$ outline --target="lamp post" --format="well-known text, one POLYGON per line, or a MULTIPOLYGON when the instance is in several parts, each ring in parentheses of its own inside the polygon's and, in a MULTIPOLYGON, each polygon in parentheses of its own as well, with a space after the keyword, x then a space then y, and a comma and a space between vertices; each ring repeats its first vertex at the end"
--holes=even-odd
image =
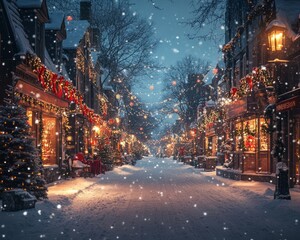
POLYGON ((291 198, 289 191, 288 168, 286 164, 283 160, 283 155, 285 151, 285 147, 283 142, 282 129, 282 118, 281 113, 276 111, 276 106, 277 96, 280 89, 280 85, 278 81, 280 81, 280 73, 277 69, 281 67, 281 64, 286 64, 290 61, 279 59, 283 56, 283 52, 285 41, 285 26, 276 20, 272 21, 267 29, 268 41, 269 45, 270 57, 274 57, 274 60, 267 61, 276 65, 274 88, 267 88, 268 97, 269 105, 265 110, 265 115, 269 120, 269 128, 271 135, 276 130, 276 139, 273 143, 272 154, 277 160, 276 169, 276 182, 274 195, 274 199, 285 199, 290 200, 291 198))

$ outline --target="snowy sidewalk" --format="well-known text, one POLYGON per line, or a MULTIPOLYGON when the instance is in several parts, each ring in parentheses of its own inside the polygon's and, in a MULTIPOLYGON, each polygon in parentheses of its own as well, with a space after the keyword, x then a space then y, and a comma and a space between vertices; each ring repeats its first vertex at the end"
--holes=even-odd
MULTIPOLYGON (((203 171, 205 170, 195 168, 191 166, 187 166, 187 167, 192 169, 193 173, 194 174, 198 174, 206 177, 209 182, 216 184, 216 186, 225 186, 225 185, 229 186, 233 188, 237 188, 257 194, 262 196, 269 197, 273 199, 275 189, 275 185, 272 183, 265 182, 251 181, 239 181, 221 177, 216 175, 216 171, 203 171)), ((292 200, 300 201, 300 189, 297 185, 295 188, 290 188, 290 194, 292 198, 292 200)))
POLYGON ((234 240, 238 239, 271 240, 283 239, 296 240, 300 233, 299 223, 300 215, 299 204, 300 206, 299 192, 291 190, 292 200, 273 200, 274 185, 266 183, 254 182, 239 182, 215 176, 215 172, 202 172, 188 165, 184 165, 170 159, 145 158, 137 162, 136 166, 124 165, 102 175, 92 178, 78 178, 61 181, 50 186, 48 191, 49 199, 36 203, 36 208, 17 212, 0 212, 0 235, 4 239, 16 240, 21 239, 26 240, 45 239, 80 240, 111 240, 115 239, 132 240, 211 240, 234 240))

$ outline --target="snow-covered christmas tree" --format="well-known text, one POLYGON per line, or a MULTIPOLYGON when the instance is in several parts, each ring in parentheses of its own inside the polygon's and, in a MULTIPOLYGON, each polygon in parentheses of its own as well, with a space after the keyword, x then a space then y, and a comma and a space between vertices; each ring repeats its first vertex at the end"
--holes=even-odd
POLYGON ((37 150, 33 143, 34 139, 31 137, 29 124, 25 109, 18 105, 18 99, 15 95, 13 86, 9 86, 6 92, 8 97, 5 101, 5 105, 0 107, 0 193, 9 190, 18 188, 23 189, 36 196, 38 199, 43 198, 47 198, 47 190, 46 183, 43 176, 43 166, 37 150))

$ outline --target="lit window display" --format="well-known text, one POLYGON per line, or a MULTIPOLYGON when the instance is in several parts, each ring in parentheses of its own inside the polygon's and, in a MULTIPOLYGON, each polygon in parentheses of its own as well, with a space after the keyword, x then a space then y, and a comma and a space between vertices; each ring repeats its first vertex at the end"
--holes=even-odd
POLYGON ((245 149, 246 151, 255 152, 256 148, 256 143, 257 135, 256 131, 257 123, 257 119, 251 119, 253 120, 249 120, 245 122, 244 123, 244 134, 243 132, 244 138, 244 143, 245 149))
POLYGON ((209 136, 211 137, 206 137, 205 140, 205 145, 206 155, 209 156, 216 156, 217 152, 217 136, 209 136))
POLYGON ((241 150, 239 151, 243 150, 243 135, 242 124, 243 123, 239 122, 235 124, 235 135, 236 149, 237 151, 241 150))
POLYGON ((83 139, 84 143, 84 150, 85 154, 89 154, 90 152, 89 153, 90 141, 91 141, 89 135, 90 137, 90 132, 87 127, 84 127, 84 141, 83 139))
POLYGON ((269 149, 269 134, 267 132, 267 127, 265 123, 263 118, 261 118, 260 121, 260 150, 263 151, 268 151, 269 149))
POLYGON ((256 148, 257 130, 256 132, 257 124, 258 119, 250 119, 252 120, 247 120, 243 122, 240 122, 236 123, 235 128, 237 150, 242 151, 244 151, 255 152, 256 148))
POLYGON ((33 113, 32 110, 27 110, 26 112, 28 119, 28 124, 32 127, 33 124, 32 123, 33 119, 32 121, 33 117, 33 113))
POLYGON ((56 164, 56 153, 57 155, 56 147, 57 143, 56 128, 56 118, 51 117, 43 116, 43 124, 42 143, 42 158, 43 162, 45 165, 49 165, 56 164))

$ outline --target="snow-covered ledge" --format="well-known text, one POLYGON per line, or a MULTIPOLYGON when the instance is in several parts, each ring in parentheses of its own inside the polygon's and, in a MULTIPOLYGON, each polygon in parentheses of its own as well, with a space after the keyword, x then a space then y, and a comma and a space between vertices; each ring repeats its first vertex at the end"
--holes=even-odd
POLYGON ((43 165, 44 167, 44 169, 49 169, 54 168, 52 169, 57 168, 60 167, 56 164, 52 164, 50 165, 43 165))

